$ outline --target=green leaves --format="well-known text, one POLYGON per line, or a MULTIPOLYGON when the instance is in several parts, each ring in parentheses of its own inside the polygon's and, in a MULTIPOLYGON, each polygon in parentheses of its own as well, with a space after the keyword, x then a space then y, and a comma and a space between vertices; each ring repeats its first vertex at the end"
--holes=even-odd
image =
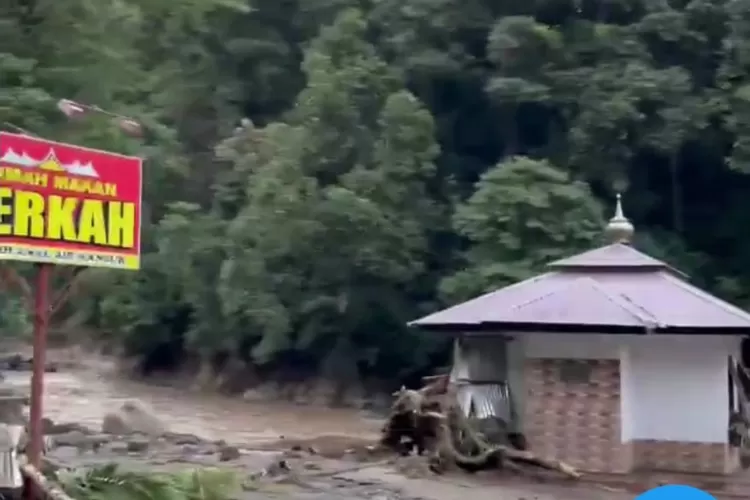
POLYGON ((359 11, 346 10, 310 44, 302 64, 309 81, 285 119, 258 128, 248 121, 216 149, 226 166, 216 186, 217 210, 203 213, 196 204, 171 204, 159 224, 155 242, 162 278, 191 310, 191 325, 185 333, 186 346, 207 356, 228 350, 262 364, 272 364, 295 350, 321 361, 335 355, 337 362, 375 364, 396 346, 380 346, 378 327, 384 321, 403 332, 412 307, 399 289, 410 287, 423 271, 422 261, 427 250, 426 230, 436 218, 426 186, 436 173, 434 163, 439 153, 432 116, 404 86, 365 38, 366 24, 359 11))
MULTIPOLYGON (((379 374, 392 377, 420 369, 433 348, 404 323, 439 306, 441 289, 449 302, 528 277, 549 261, 594 244, 603 224, 598 200, 623 190, 629 215, 647 246, 691 267, 698 280, 743 301, 750 281, 745 209, 750 155, 750 10, 742 1, 694 0, 683 2, 605 1, 492 2, 488 0, 288 0, 152 0, 35 2, 32 11, 11 5, 0 7, 0 120, 48 137, 145 157, 144 268, 139 274, 95 272, 84 282, 90 295, 80 294, 67 312, 135 355, 168 352, 217 366, 226 358, 282 369, 291 365, 340 374, 379 374), (67 121, 54 108, 58 98, 76 99, 139 118, 148 132, 141 141, 126 137, 108 118, 67 121)), ((24 330, 16 302, 0 300, 5 330, 24 330)))
POLYGON ((106 499, 127 500, 227 500, 239 491, 239 480, 233 472, 224 470, 205 468, 189 470, 174 474, 140 473, 119 470, 113 463, 81 472, 66 475, 60 478, 65 492, 73 498, 84 500, 102 500, 106 499))
POLYGON ((489 59, 499 65, 506 71, 513 73, 526 73, 542 66, 551 64, 563 54, 559 53, 563 47, 563 38, 559 31, 551 27, 535 21, 532 17, 524 16, 507 16, 499 20, 494 26, 488 37, 488 53, 489 59))
POLYGON ((602 210, 585 183, 571 180, 565 172, 544 161, 538 161, 523 157, 513 157, 489 170, 482 176, 473 195, 457 208, 454 218, 454 229, 470 242, 466 256, 468 267, 443 283, 444 292, 454 300, 460 297, 466 298, 505 286, 543 271, 543 266, 550 261, 590 248, 601 233, 603 225, 602 210))

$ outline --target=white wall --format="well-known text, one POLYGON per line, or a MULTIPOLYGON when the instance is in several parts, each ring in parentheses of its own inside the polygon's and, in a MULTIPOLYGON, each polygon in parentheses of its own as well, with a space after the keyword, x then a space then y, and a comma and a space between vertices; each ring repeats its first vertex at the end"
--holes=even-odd
POLYGON ((676 441, 725 443, 728 437, 729 400, 728 387, 728 356, 737 354, 739 339, 716 337, 686 337, 673 339, 646 338, 639 342, 632 342, 627 347, 623 369, 623 441, 648 439, 676 441))
MULTIPOLYGON (((520 334, 516 336, 527 358, 604 359, 621 359, 621 392, 622 442, 646 439, 703 442, 726 442, 729 407, 727 380, 727 356, 738 356, 740 337, 705 336, 551 334, 520 334)), ((510 361, 511 372, 519 369, 510 361)))

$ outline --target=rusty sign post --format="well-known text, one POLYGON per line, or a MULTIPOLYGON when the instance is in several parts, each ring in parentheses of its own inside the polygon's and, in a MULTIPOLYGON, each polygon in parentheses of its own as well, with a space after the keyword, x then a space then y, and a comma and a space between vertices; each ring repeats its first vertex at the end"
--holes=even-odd
POLYGON ((0 260, 33 262, 36 274, 32 287, 6 267, 3 276, 15 282, 33 302, 33 367, 31 385, 30 431, 28 458, 32 465, 39 467, 43 450, 42 416, 47 335, 51 315, 65 300, 72 284, 68 283, 54 298, 49 295, 53 269, 59 265, 72 266, 76 269, 91 267, 136 270, 140 267, 140 229, 142 182, 142 159, 42 139, 28 135, 0 132, 0 260))
POLYGON ((34 293, 33 314, 33 351, 30 410, 29 420, 30 434, 28 445, 27 455, 30 463, 39 469, 41 465, 41 457, 43 453, 43 431, 42 426, 43 408, 44 379, 46 360, 46 349, 47 335, 50 317, 49 296, 49 285, 52 265, 45 263, 36 264, 36 280, 34 293))

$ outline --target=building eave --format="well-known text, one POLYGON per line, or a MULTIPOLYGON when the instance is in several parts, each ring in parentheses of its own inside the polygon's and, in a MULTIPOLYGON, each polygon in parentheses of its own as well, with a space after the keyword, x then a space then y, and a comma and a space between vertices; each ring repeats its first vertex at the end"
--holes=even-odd
POLYGON ((414 328, 424 331, 447 334, 451 336, 476 334, 504 336, 527 333, 546 334, 646 335, 651 334, 666 335, 706 335, 729 336, 745 336, 750 335, 750 327, 694 327, 680 326, 640 327, 628 325, 564 324, 489 322, 481 323, 424 324, 409 324, 414 328))

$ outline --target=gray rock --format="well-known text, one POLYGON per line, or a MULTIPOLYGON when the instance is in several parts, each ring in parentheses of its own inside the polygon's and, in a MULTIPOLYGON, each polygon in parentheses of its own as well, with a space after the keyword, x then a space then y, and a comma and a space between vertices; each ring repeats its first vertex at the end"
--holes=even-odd
POLYGON ((166 428, 160 419, 147 410, 139 403, 132 401, 128 401, 116 412, 105 415, 102 424, 102 432, 109 434, 120 435, 128 435, 136 433, 140 433, 150 436, 161 436, 166 432, 166 428))
POLYGON ((142 453, 148 450, 150 443, 146 440, 139 439, 137 440, 132 440, 127 443, 127 451, 131 453, 142 453))
POLYGON ((219 460, 223 462, 236 460, 240 458, 241 454, 238 448, 234 446, 229 445, 225 445, 220 447, 219 452, 219 460))
POLYGON ((111 452, 121 454, 128 453, 128 443, 124 442, 113 442, 115 443, 111 443, 109 447, 108 447, 111 452))
POLYGON ((58 424, 52 423, 51 424, 48 429, 46 427, 45 434, 53 435, 64 434, 72 432, 78 432, 82 433, 86 435, 91 435, 93 434, 92 430, 86 427, 81 424, 72 422, 73 423, 62 423, 58 424))
POLYGON ((20 370, 29 369, 31 365, 31 359, 26 359, 20 354, 16 353, 4 357, 0 360, 5 370, 19 371, 20 370))
POLYGON ((53 438, 55 445, 59 447, 71 446, 76 448, 89 447, 89 441, 86 435, 78 431, 74 431, 67 433, 58 435, 53 438))
POLYGON ((200 453, 201 449, 197 446, 189 444, 185 444, 187 445, 182 445, 181 451, 182 455, 195 455, 200 453))
POLYGON ((177 433, 167 432, 162 435, 166 440, 173 443, 177 445, 197 445, 201 444, 204 440, 197 436, 190 434, 177 433))
POLYGON ((102 428, 102 432, 104 433, 116 435, 125 435, 130 433, 130 427, 126 423, 124 417, 116 413, 108 413, 103 417, 102 428))
POLYGON ((79 431, 73 431, 68 433, 52 436, 51 440, 55 447, 72 447, 76 448, 81 452, 90 450, 95 452, 99 450, 101 446, 107 443, 111 440, 111 436, 105 434, 93 435, 87 435, 79 431))
POLYGON ((52 429, 54 429, 55 425, 53 421, 49 418, 44 417, 46 418, 42 418, 42 430, 43 434, 47 435, 48 434, 52 434, 52 429))

